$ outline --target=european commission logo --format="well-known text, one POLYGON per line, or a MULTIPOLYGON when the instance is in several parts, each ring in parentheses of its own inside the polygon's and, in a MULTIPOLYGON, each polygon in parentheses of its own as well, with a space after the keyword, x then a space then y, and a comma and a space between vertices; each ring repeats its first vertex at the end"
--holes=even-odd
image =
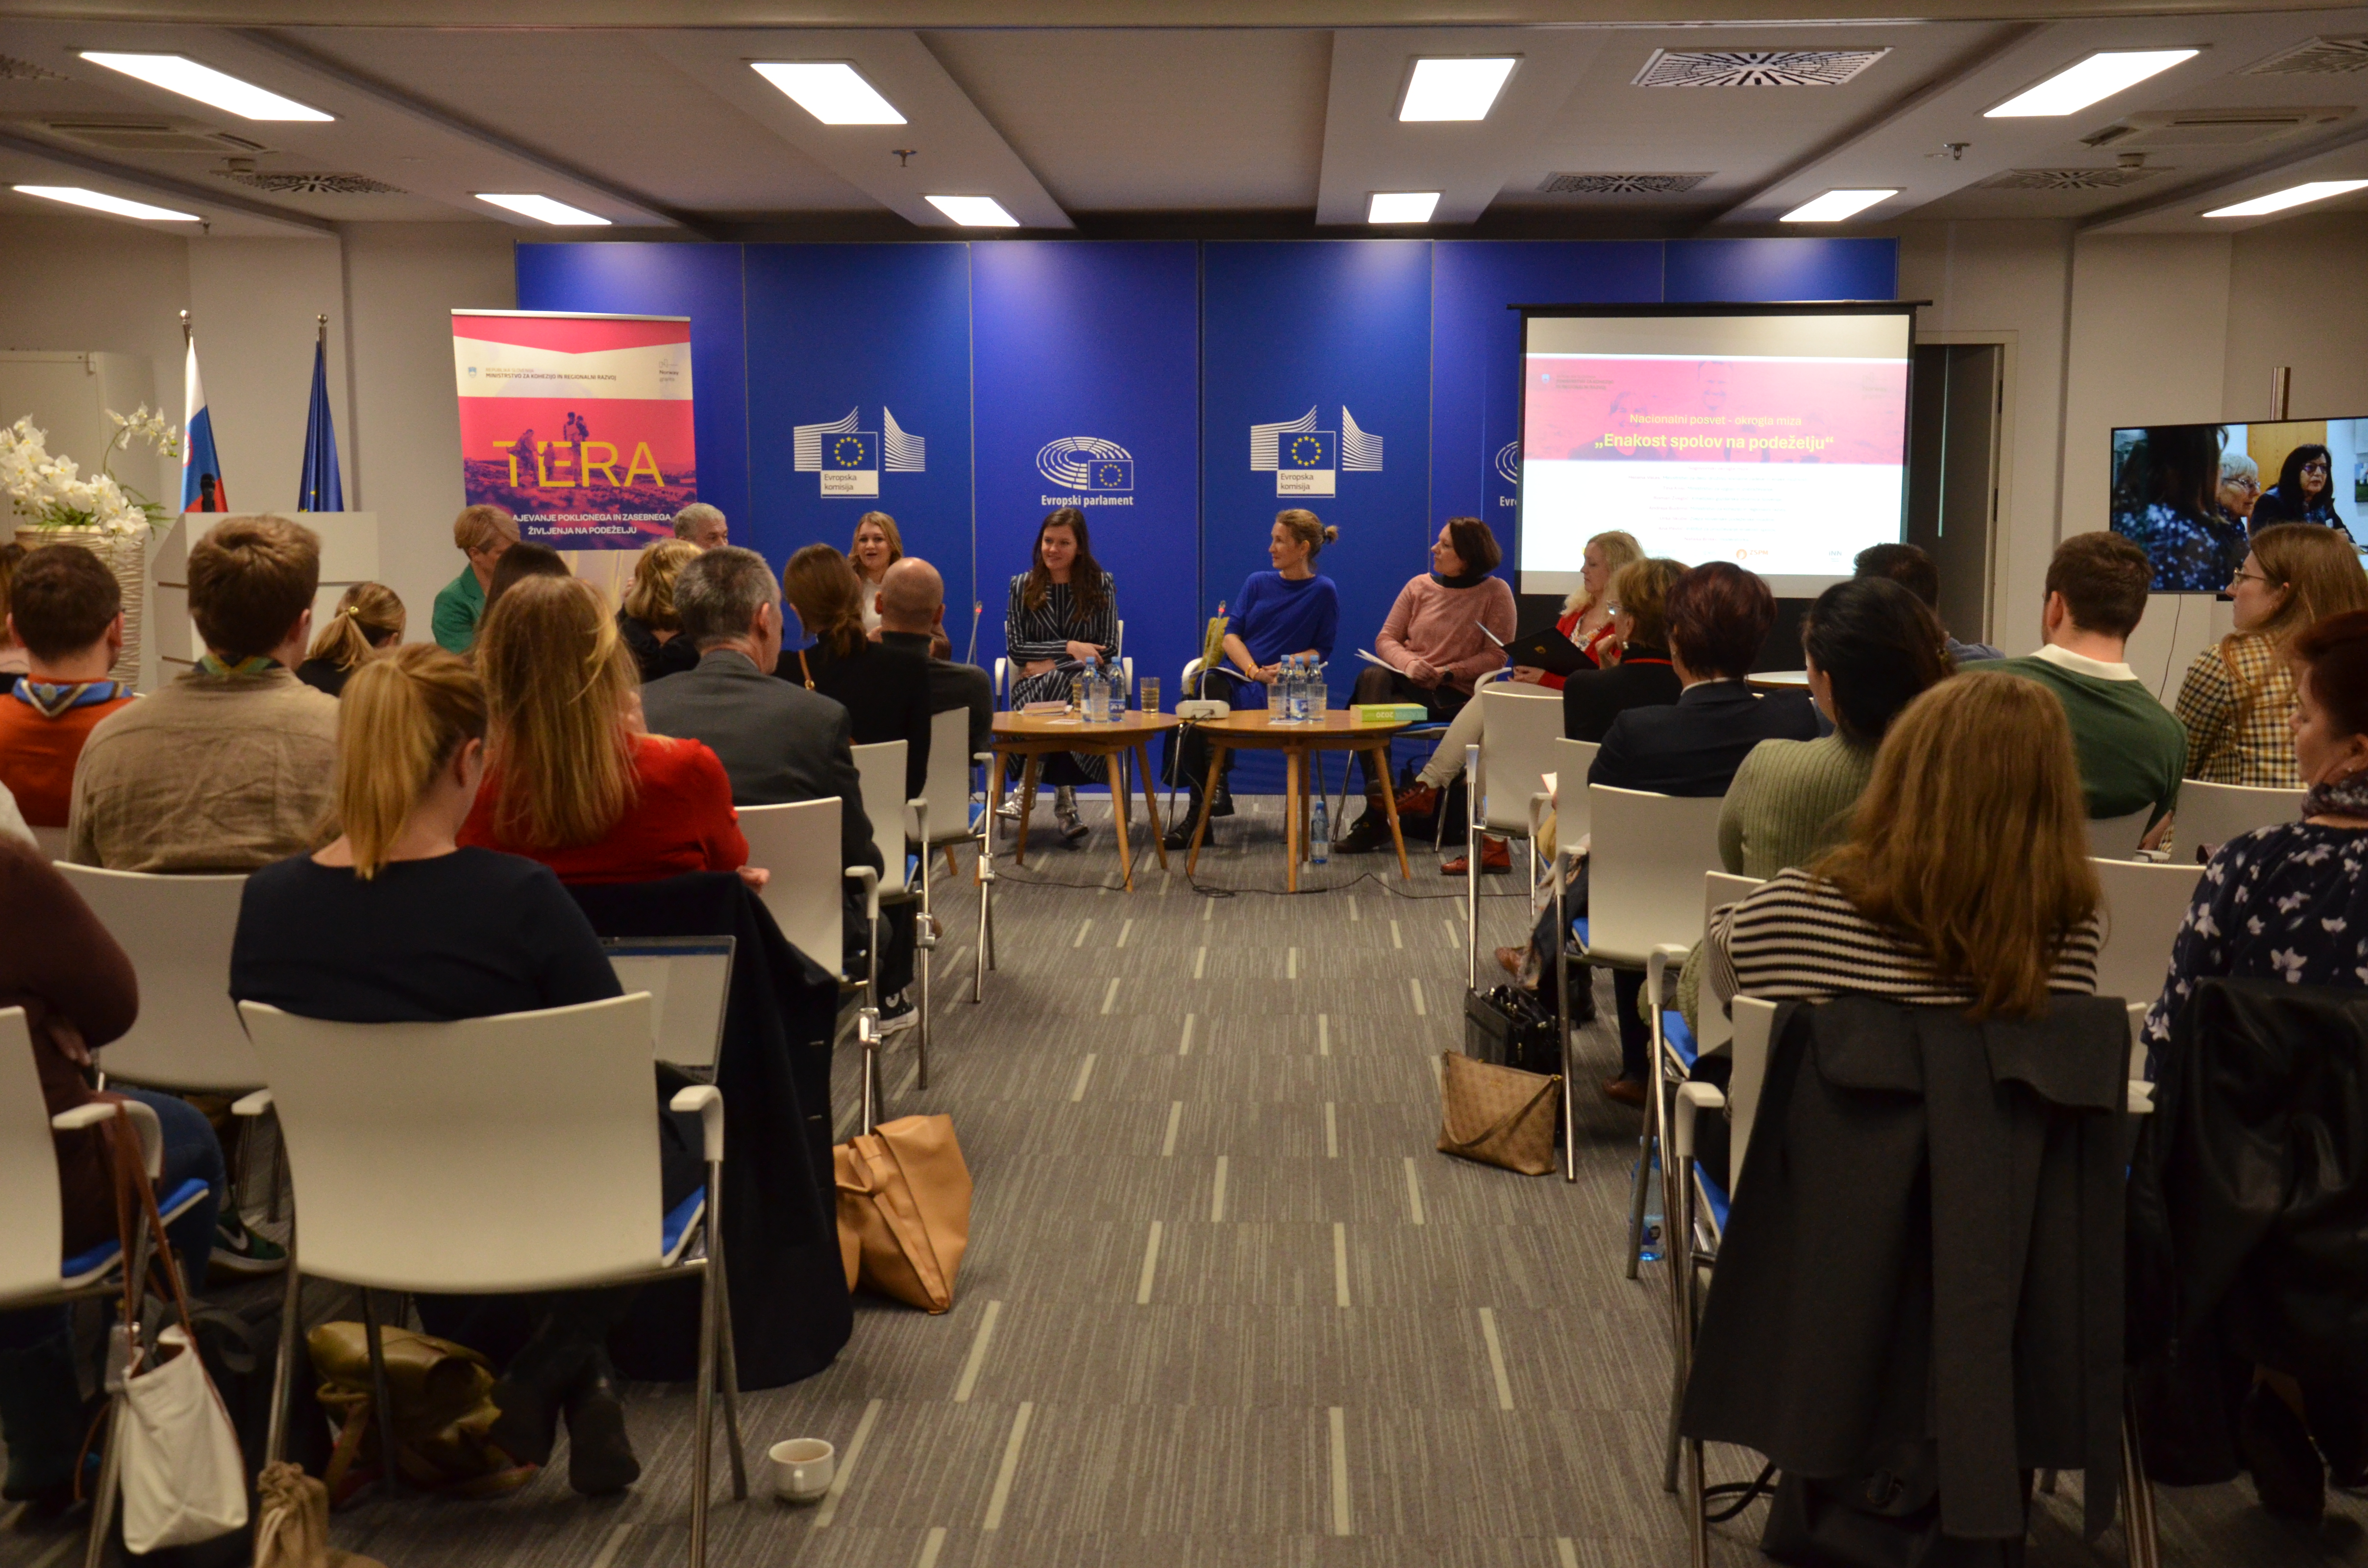
POLYGON ((1253 472, 1274 472, 1277 496, 1334 496, 1338 472, 1382 472, 1383 437, 1360 430, 1344 404, 1338 430, 1317 428, 1318 412, 1313 407, 1298 420, 1250 426, 1250 467, 1253 472))
POLYGON ((1098 437, 1077 436, 1059 438, 1044 445, 1036 455, 1036 470, 1050 484, 1075 494, 1071 496, 1045 496, 1042 505, 1076 504, 1079 499, 1093 505, 1132 505, 1135 480, 1135 462, 1128 449, 1098 437))
POLYGON ((793 426, 794 472, 818 473, 822 497, 878 497, 880 472, 926 472, 926 438, 904 430, 883 404, 880 430, 860 429, 860 409, 851 409, 840 421, 793 426))
MULTIPOLYGON (((1495 472, 1508 484, 1518 487, 1520 482, 1520 443, 1518 439, 1508 443, 1497 450, 1492 464, 1495 472)), ((1500 505, 1508 506, 1515 504, 1511 497, 1499 497, 1500 505)))

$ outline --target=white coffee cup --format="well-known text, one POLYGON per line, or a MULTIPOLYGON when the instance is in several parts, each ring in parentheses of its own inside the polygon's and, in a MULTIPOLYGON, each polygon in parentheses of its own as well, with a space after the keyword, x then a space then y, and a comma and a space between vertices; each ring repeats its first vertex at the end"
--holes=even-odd
POLYGON ((826 1494, 834 1479, 836 1449, 828 1441, 813 1438, 798 1438, 775 1443, 768 1451, 775 1494, 781 1501, 804 1504, 817 1502, 826 1494))

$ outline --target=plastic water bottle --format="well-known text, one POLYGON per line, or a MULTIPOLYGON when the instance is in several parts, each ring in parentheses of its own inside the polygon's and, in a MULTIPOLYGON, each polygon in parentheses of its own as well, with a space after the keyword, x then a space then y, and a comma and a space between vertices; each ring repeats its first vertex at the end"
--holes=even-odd
POLYGON ((1304 662, 1295 656, 1290 661, 1289 689, 1290 714, 1292 724, 1304 724, 1307 721, 1307 678, 1304 662))
POLYGON ((1082 678, 1081 722, 1089 724, 1103 722, 1107 710, 1106 684, 1097 662, 1086 665, 1082 678))
POLYGON ((1107 690, 1109 704, 1109 722, 1114 724, 1121 724, 1126 722, 1128 693, 1124 665, 1111 664, 1107 666, 1107 690))
POLYGON ((1306 687, 1310 722, 1323 724, 1328 710, 1328 692, 1326 665, 1320 659, 1311 659, 1306 687))
POLYGON ((1309 858, 1312 864, 1318 866, 1328 865, 1330 835, 1327 805, 1325 796, 1318 792, 1313 803, 1310 823, 1309 858))

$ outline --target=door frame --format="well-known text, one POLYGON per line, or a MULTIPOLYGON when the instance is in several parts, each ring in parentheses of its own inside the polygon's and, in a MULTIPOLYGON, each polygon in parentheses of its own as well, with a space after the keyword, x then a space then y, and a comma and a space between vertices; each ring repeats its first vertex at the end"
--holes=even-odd
POLYGON ((1985 555, 1982 625, 1973 641, 1991 642, 1999 585, 2002 542, 2009 537, 2012 527, 2014 428, 2018 398, 2018 333, 2012 329, 1925 330, 1919 327, 1912 337, 1914 346, 1935 345, 1996 346, 2000 349, 1999 402, 1992 430, 1993 510, 1985 555))

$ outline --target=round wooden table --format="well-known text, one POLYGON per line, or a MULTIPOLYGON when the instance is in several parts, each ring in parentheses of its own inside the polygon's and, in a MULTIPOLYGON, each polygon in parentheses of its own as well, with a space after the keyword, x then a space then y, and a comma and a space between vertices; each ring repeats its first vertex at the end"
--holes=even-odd
MULTIPOLYGON (((1356 723, 1346 710, 1328 710, 1320 722, 1293 724, 1276 722, 1269 710, 1237 710, 1222 718, 1195 722, 1210 744, 1209 778, 1219 778, 1227 751, 1240 749, 1274 749, 1285 752, 1287 880, 1289 892, 1298 892, 1298 868, 1307 842, 1307 758, 1312 752, 1335 750, 1367 754, 1382 785, 1382 795, 1404 881, 1411 878, 1390 780, 1389 744, 1408 723, 1356 723)), ((1207 826, 1212 791, 1206 791, 1186 863, 1190 877, 1207 826)))
POLYGON ((993 719, 993 752, 987 805, 990 815, 1001 801, 1006 755, 1025 757, 1021 812, 1015 863, 1024 867, 1027 836, 1041 757, 1047 754, 1079 753, 1104 757, 1114 807, 1113 815, 1125 889, 1133 891, 1127 823, 1131 809, 1126 767, 1128 753, 1133 754, 1145 800, 1153 842, 1163 870, 1167 865, 1145 745, 1151 736, 1177 727, 1179 721, 1171 714, 1129 710, 1121 722, 1087 724, 1071 713, 996 712, 993 719))

